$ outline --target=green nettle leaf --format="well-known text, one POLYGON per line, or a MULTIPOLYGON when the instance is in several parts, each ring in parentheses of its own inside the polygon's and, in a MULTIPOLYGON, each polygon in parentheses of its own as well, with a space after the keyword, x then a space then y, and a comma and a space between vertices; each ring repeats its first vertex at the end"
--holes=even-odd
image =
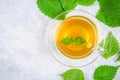
POLYGON ((76 37, 74 41, 76 45, 81 45, 85 43, 86 42, 83 38, 79 37, 76 37))
POLYGON ((107 58, 111 57, 117 53, 119 49, 119 44, 117 40, 113 34, 111 33, 113 32, 110 32, 106 39, 100 43, 100 46, 105 50, 103 54, 102 52, 102 56, 107 59, 107 58))
POLYGON ((89 6, 93 4, 96 0, 77 0, 77 3, 84 6, 89 6))
POLYGON ((37 0, 37 3, 38 7, 41 11, 42 12, 46 15, 52 18, 54 18, 61 13, 65 11, 63 9, 60 2, 58 1, 60 0, 37 0))
POLYGON ((108 0, 98 0, 100 7, 100 9, 97 14, 96 17, 97 18, 101 21, 107 25, 111 27, 116 27, 120 26, 120 7, 119 3, 120 5, 120 0, 110 0, 112 1, 108 0))
POLYGON ((65 37, 61 42, 66 45, 68 45, 72 43, 73 41, 73 37, 65 37))
POLYGON ((84 76, 83 72, 79 69, 71 69, 67 71, 60 75, 65 79, 63 80, 84 80, 84 76))
POLYGON ((94 73, 94 80, 113 80, 116 74, 118 69, 120 66, 113 66, 105 65, 101 65, 103 66, 99 66, 98 69, 97 67, 94 73))

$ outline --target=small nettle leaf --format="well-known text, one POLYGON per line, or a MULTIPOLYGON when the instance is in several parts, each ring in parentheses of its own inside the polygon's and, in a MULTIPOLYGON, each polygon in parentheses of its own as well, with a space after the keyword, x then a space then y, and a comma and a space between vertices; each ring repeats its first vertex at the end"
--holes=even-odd
POLYGON ((73 37, 65 37, 61 42, 66 45, 68 45, 72 43, 73 39, 73 37))
POLYGON ((119 44, 117 40, 113 34, 111 33, 113 32, 110 32, 106 39, 100 43, 100 46, 105 50, 103 54, 102 52, 102 56, 107 59, 108 58, 112 57, 114 55, 118 52, 119 48, 119 44))
POLYGON ((101 65, 103 66, 99 66, 98 69, 97 67, 94 73, 94 80, 113 80, 116 74, 118 69, 120 66, 113 66, 105 65, 101 65))
POLYGON ((80 37, 76 37, 74 41, 76 45, 81 45, 85 43, 86 42, 85 39, 84 39, 80 37))
POLYGON ((62 74, 60 75, 62 76, 64 80, 84 80, 84 75, 82 71, 83 70, 77 69, 71 69, 69 70, 68 70, 62 74))

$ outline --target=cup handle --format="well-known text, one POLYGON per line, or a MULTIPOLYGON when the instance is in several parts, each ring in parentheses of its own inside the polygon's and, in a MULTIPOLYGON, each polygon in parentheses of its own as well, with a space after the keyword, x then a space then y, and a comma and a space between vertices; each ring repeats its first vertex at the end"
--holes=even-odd
POLYGON ((96 49, 99 53, 101 55, 105 53, 105 49, 99 45, 98 46, 97 44, 96 49))

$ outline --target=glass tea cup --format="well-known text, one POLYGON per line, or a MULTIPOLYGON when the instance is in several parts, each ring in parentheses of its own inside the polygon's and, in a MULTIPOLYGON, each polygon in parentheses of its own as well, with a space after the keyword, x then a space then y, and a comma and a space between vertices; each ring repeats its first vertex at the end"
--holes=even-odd
POLYGON ((45 43, 45 45, 46 45, 48 49, 50 54, 60 63, 67 66, 72 67, 82 67, 87 65, 90 64, 96 60, 99 56, 100 55, 98 50, 99 44, 104 38, 104 34, 106 34, 105 31, 97 19, 91 14, 86 11, 80 10, 70 10, 72 11, 67 11, 58 15, 54 20, 50 20, 45 28, 43 32, 45 37, 44 39, 45 43), (56 20, 58 19, 62 16, 65 15, 66 13, 65 19, 66 19, 72 16, 82 16, 88 18, 90 20, 94 23, 98 30, 98 37, 97 41, 98 40, 96 45, 93 47, 91 52, 88 56, 81 58, 76 59, 68 57, 69 56, 66 56, 61 52, 56 43, 56 34, 57 28, 58 28, 60 24, 63 20, 56 20))

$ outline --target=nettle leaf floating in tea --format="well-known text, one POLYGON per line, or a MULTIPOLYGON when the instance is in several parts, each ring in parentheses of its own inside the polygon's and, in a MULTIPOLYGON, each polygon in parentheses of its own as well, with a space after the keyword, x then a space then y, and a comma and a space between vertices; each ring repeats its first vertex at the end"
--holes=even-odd
POLYGON ((79 37, 76 37, 75 39, 72 37, 65 37, 64 40, 63 38, 61 42, 66 45, 69 45, 75 43, 77 45, 81 45, 85 43, 86 42, 83 38, 79 37))
POLYGON ((83 72, 79 69, 71 69, 67 71, 60 75, 65 79, 63 80, 84 80, 84 76, 83 72))
POLYGON ((79 37, 77 37, 74 39, 74 43, 77 45, 81 45, 85 43, 86 42, 83 38, 79 37))
POLYGON ((68 45, 72 43, 73 41, 73 37, 65 37, 61 42, 64 44, 68 45))
POLYGON ((100 9, 97 14, 96 17, 97 18, 101 21, 107 25, 111 27, 116 27, 120 26, 120 0, 110 0, 112 1, 108 0, 98 0, 100 7, 100 9))
POLYGON ((119 49, 119 44, 117 40, 113 34, 111 33, 113 32, 110 32, 106 39, 101 42, 100 45, 103 49, 104 48, 105 51, 102 53, 102 56, 107 59, 107 58, 111 57, 117 53, 119 49))
POLYGON ((70 1, 66 0, 37 0, 37 5, 38 7, 41 11, 43 13, 51 18, 54 18, 62 20, 64 19, 67 13, 65 13, 61 15, 57 18, 56 17, 60 14, 66 11, 73 10, 77 5, 78 4, 86 6, 93 4, 93 2, 96 0, 68 0, 70 1))
POLYGON ((101 65, 103 66, 99 66, 98 69, 97 67, 94 73, 94 80, 113 80, 116 74, 118 69, 120 66, 113 66, 105 65, 101 65))

